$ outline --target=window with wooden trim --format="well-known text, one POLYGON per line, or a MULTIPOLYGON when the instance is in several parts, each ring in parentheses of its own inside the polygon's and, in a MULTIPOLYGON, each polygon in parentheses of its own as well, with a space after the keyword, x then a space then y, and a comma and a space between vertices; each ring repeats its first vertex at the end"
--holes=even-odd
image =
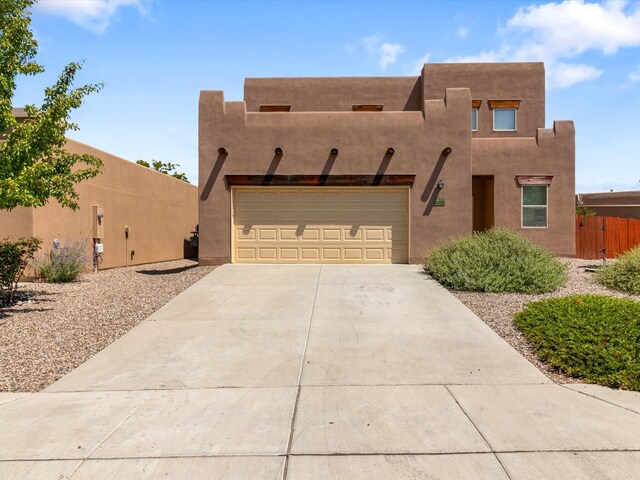
POLYGON ((471 119, 472 131, 477 131, 478 129, 478 112, 482 102, 482 100, 472 100, 472 106, 471 119))
POLYGON ((522 193, 522 228, 548 228, 548 185, 524 185, 521 187, 522 193))
POLYGON ((493 131, 517 131, 517 116, 515 108, 497 108, 493 110, 493 131))

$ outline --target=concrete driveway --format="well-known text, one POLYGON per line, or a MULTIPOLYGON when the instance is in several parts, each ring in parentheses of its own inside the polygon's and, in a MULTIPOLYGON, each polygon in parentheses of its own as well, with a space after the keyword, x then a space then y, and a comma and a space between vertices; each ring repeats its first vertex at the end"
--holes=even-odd
POLYGON ((177 478, 200 479, 589 479, 640 478, 640 395, 584 385, 555 386, 444 289, 413 266, 302 266, 226 265, 215 270, 109 347, 40 394, 0 394, 0 478, 71 479, 177 478))

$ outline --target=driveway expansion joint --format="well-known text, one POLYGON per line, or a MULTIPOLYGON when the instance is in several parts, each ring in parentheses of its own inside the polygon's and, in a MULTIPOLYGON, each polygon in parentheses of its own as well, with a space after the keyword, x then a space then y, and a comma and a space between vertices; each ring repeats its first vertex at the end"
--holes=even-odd
POLYGON ((600 401, 614 406, 624 410, 628 411, 637 415, 640 415, 640 412, 630 408, 621 405, 597 396, 580 390, 570 388, 565 384, 557 384, 561 387, 570 391, 578 393, 595 399, 600 401))

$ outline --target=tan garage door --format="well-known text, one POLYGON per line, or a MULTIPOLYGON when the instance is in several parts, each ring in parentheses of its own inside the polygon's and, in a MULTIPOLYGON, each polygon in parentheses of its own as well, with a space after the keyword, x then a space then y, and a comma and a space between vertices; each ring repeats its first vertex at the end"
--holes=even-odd
POLYGON ((260 263, 406 263, 408 258, 407 237, 407 206, 408 188, 378 187, 363 188, 353 187, 234 187, 232 191, 233 199, 233 258, 235 262, 260 263))

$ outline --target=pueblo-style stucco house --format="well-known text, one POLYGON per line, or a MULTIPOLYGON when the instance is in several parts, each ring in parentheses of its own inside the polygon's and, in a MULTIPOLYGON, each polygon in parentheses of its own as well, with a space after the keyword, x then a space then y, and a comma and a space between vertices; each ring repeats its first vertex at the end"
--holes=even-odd
POLYGON ((453 235, 466 234, 496 225, 516 229, 556 254, 574 256, 574 127, 572 121, 555 121, 552 129, 545 129, 545 76, 543 63, 508 63, 500 64, 427 64, 416 77, 344 78, 293 78, 249 79, 245 81, 244 101, 225 102, 222 91, 201 91, 199 110, 199 181, 200 263, 219 264, 230 262, 297 263, 420 263, 428 250, 453 235))

